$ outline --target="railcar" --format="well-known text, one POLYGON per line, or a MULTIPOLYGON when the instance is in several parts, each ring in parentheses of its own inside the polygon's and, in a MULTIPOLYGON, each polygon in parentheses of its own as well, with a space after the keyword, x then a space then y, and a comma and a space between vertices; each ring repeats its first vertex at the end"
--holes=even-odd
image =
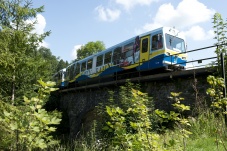
POLYGON ((127 73, 132 70, 134 73, 143 72, 143 73, 155 71, 157 69, 162 69, 166 71, 171 70, 180 69, 184 69, 186 65, 187 58, 186 49, 186 44, 185 39, 183 34, 174 28, 168 27, 162 27, 134 37, 116 45, 93 55, 89 56, 84 59, 75 62, 66 68, 66 79, 65 86, 70 85, 78 84, 82 83, 86 81, 96 81, 103 78, 112 77, 107 80, 115 79, 117 75, 124 75, 121 73, 127 73))
POLYGON ((66 68, 62 69, 53 75, 53 80, 56 82, 56 86, 60 88, 63 88, 67 86, 68 84, 69 83, 65 80, 66 72, 66 68))

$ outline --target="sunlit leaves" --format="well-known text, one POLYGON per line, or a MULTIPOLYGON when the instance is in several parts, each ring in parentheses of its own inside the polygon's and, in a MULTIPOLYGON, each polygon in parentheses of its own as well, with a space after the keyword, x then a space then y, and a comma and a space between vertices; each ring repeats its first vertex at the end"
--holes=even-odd
POLYGON ((89 42, 81 47, 81 48, 77 50, 77 60, 80 60, 89 56, 96 53, 101 51, 105 49, 105 47, 104 43, 100 41, 95 41, 97 42, 89 42))
MULTIPOLYGON (((219 44, 219 45, 216 49, 216 51, 215 51, 218 56, 222 53, 226 54, 227 53, 227 49, 226 45, 220 45, 222 44, 226 44, 227 42, 227 34, 226 36, 227 30, 226 31, 227 27, 227 22, 224 21, 221 15, 222 14, 216 13, 215 12, 213 19, 213 26, 215 37, 213 38, 217 40, 217 44, 219 44)), ((220 63, 219 61, 218 63, 220 63)))
POLYGON ((134 86, 129 81, 125 87, 121 87, 120 98, 122 106, 114 105, 113 97, 111 100, 112 104, 105 107, 107 115, 109 116, 109 120, 105 123, 106 125, 102 129, 113 135, 111 141, 114 146, 115 150, 122 147, 128 150, 148 150, 155 149, 159 148, 159 142, 156 140, 159 140, 159 136, 151 132, 151 125, 149 110, 147 106, 149 100, 147 94, 132 88, 134 86))
POLYGON ((212 97, 213 97, 217 94, 216 93, 215 89, 211 88, 208 88, 206 92, 208 94, 212 97))
POLYGON ((42 94, 47 93, 51 90, 49 86, 53 86, 53 83, 51 82, 46 83, 41 80, 38 82, 42 84, 39 88, 37 96, 30 99, 24 96, 24 106, 17 106, 7 105, 10 106, 3 111, 3 117, 0 113, 0 120, 8 131, 10 132, 9 134, 13 133, 15 135, 10 135, 11 139, 10 146, 14 148, 14 149, 22 147, 27 147, 23 149, 35 149, 39 148, 44 149, 51 145, 58 143, 58 141, 54 140, 50 134, 56 130, 56 126, 55 128, 54 125, 58 125, 60 123, 61 119, 60 120, 61 115, 58 111, 48 112, 42 107, 45 105, 45 101, 43 101, 44 97, 42 94))
POLYGON ((20 104, 24 94, 30 94, 35 91, 33 91, 33 84, 36 83, 37 79, 41 78, 49 81, 52 75, 56 70, 58 62, 57 58, 51 54, 50 50, 43 48, 39 48, 40 43, 51 33, 49 31, 41 34, 34 33, 34 28, 37 23, 36 18, 37 13, 43 12, 44 7, 42 6, 38 8, 32 8, 32 2, 23 0, 14 1, 8 0, 4 0, 0 2, 0 8, 1 12, 0 19, 0 25, 1 29, 0 36, 0 68, 1 72, 0 76, 1 86, 0 92, 3 96, 7 98, 12 95, 11 99, 15 105, 20 104))
POLYGON ((206 92, 208 92, 206 93, 214 99, 214 100, 211 105, 213 107, 216 109, 215 112, 225 114, 227 105, 227 98, 224 98, 223 93, 223 88, 225 87, 224 80, 221 78, 216 78, 213 76, 208 76, 207 78, 207 82, 210 84, 211 88, 208 88, 206 92))

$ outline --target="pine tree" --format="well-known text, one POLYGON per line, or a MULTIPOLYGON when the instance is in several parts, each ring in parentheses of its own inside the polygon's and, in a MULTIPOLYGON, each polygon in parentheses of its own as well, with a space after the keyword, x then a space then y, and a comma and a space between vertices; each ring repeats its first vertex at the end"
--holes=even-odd
POLYGON ((37 14, 43 12, 44 8, 43 6, 36 8, 31 8, 33 2, 22 0, 0 0, 0 26, 2 29, 0 33, 0 78, 1 84, 0 93, 4 100, 9 101, 13 104, 20 104, 22 100, 22 96, 25 94, 29 95, 33 93, 33 85, 39 78, 47 79, 47 76, 50 76, 52 71, 49 71, 48 68, 45 68, 47 64, 46 60, 38 54, 37 50, 39 45, 50 32, 46 32, 40 35, 34 33, 34 27, 37 22, 35 19, 37 14))

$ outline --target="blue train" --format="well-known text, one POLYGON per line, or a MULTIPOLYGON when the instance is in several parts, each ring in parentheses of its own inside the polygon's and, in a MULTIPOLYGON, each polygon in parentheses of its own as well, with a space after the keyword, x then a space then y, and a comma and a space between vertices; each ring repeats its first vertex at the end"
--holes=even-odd
POLYGON ((168 27, 162 27, 157 29, 150 31, 134 37, 116 45, 107 49, 87 57, 71 64, 66 68, 61 70, 54 75, 54 79, 58 86, 63 88, 68 86, 82 83, 86 81, 96 81, 101 78, 110 77, 109 80, 116 78, 117 75, 122 75, 125 73, 134 71, 141 72, 149 72, 158 69, 170 70, 175 69, 184 69, 187 61, 186 46, 184 35, 174 28, 168 27))

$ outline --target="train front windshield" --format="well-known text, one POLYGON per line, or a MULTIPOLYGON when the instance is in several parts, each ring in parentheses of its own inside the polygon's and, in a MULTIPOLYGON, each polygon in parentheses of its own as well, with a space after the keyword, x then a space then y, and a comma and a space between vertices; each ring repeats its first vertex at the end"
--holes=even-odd
POLYGON ((185 44, 184 40, 172 35, 167 34, 165 35, 166 43, 167 48, 175 51, 181 52, 185 52, 185 44))

